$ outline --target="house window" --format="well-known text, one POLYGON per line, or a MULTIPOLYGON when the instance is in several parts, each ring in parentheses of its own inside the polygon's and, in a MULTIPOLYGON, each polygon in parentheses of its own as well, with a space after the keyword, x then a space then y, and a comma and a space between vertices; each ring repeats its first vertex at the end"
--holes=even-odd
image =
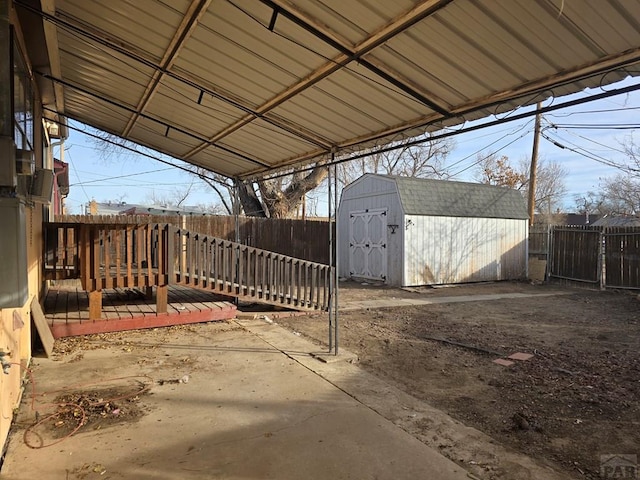
POLYGON ((23 57, 20 50, 14 43, 13 56, 13 91, 14 133, 14 141, 17 149, 31 152, 34 151, 34 107, 33 90, 30 77, 23 57))

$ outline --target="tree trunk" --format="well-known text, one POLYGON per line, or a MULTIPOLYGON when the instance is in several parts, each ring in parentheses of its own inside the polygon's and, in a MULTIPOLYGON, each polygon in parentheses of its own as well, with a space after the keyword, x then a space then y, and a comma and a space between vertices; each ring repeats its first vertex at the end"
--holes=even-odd
POLYGON ((261 181, 258 182, 262 203, 268 212, 271 218, 288 218, 293 213, 302 202, 303 197, 310 191, 319 186, 326 177, 328 172, 326 166, 322 164, 317 166, 307 174, 301 173, 293 173, 290 183, 283 189, 283 178, 261 181))
POLYGON ((238 189, 240 202, 246 216, 267 217, 267 213, 264 208, 251 184, 246 183, 238 180, 234 180, 235 185, 238 189))

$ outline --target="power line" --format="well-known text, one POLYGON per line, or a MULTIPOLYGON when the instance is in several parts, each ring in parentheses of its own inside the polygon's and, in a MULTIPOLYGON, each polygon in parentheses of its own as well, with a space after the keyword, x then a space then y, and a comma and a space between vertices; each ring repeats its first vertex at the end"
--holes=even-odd
POLYGON ((578 129, 593 130, 597 129, 602 130, 625 130, 636 129, 640 128, 640 124, 553 124, 559 128, 572 129, 578 129))
MULTIPOLYGON (((566 133, 573 136, 577 137, 594 144, 605 148, 609 150, 613 150, 613 151, 627 155, 628 153, 623 150, 619 149, 613 147, 594 140, 590 138, 575 133, 570 131, 565 128, 562 129, 567 131, 566 132, 566 133)), ((554 125, 552 125, 553 128, 557 127, 554 125)))
POLYGON ((461 170, 450 176, 452 178, 470 169, 479 164, 486 159, 506 148, 522 138, 528 135, 529 132, 525 132, 518 137, 496 150, 477 160, 461 170))
POLYGON ((639 110, 640 107, 621 107, 619 108, 590 110, 571 112, 564 114, 557 113, 549 114, 549 116, 556 118, 564 118, 575 115, 594 114, 607 113, 624 111, 633 110, 639 110))
MULTIPOLYGON (((70 152, 67 152, 67 156, 69 157, 69 162, 71 165, 78 180, 80 181, 80 177, 79 176, 72 158, 70 152)), ((87 199, 87 201, 91 201, 83 185, 80 185, 81 188, 87 199)))
POLYGON ((489 148, 504 139, 519 132, 531 124, 532 121, 528 121, 520 126, 487 145, 480 149, 453 163, 447 167, 449 169, 476 155, 489 148))
POLYGON ((194 175, 204 180, 213 182, 226 187, 229 185, 219 180, 194 171, 187 167, 174 164, 157 156, 152 155, 148 153, 140 151, 136 149, 123 144, 118 143, 109 139, 104 138, 96 134, 91 133, 78 127, 73 127, 70 123, 65 126, 70 129, 81 133, 88 136, 105 142, 142 156, 159 162, 194 175))
POLYGON ((568 150, 584 157, 605 165, 622 171, 627 173, 632 172, 637 172, 637 170, 630 167, 626 167, 618 164, 610 160, 595 154, 586 151, 582 148, 563 139, 564 144, 553 138, 548 136, 545 132, 541 132, 541 136, 559 148, 568 150))
POLYGON ((136 176, 141 175, 160 172, 164 171, 173 170, 173 168, 169 167, 171 168, 166 168, 134 173, 116 176, 100 178, 100 179, 89 180, 82 182, 82 181, 78 183, 72 184, 69 186, 84 185, 92 183, 96 183, 115 179, 128 178, 136 176))

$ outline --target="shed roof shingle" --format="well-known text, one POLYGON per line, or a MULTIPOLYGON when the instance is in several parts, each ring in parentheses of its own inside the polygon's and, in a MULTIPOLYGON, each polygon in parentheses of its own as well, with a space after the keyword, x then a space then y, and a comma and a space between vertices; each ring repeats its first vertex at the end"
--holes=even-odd
POLYGON ((395 181, 405 213, 411 215, 469 217, 494 218, 528 219, 528 213, 526 204, 521 192, 513 189, 484 184, 408 177, 378 175, 395 181))

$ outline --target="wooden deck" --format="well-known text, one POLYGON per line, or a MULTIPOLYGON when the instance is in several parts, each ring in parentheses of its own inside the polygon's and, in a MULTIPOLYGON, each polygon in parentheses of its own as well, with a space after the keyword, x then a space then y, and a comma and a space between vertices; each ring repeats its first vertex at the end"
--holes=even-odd
POLYGON ((287 256, 164 224, 101 224, 45 223, 44 275, 47 280, 63 280, 80 279, 83 289, 88 292, 89 320, 102 320, 102 308, 109 305, 109 299, 103 297, 103 292, 109 290, 128 292, 153 288, 158 316, 172 311, 167 305, 168 286, 182 286, 201 290, 209 294, 231 297, 304 311, 328 311, 331 299, 330 290, 333 271, 331 266, 287 256))
POLYGON ((119 331, 193 323, 234 318, 236 313, 236 306, 221 299, 219 295, 174 284, 168 288, 167 313, 157 313, 156 300, 146 295, 144 290, 136 288, 119 288, 102 290, 102 312, 100 320, 90 320, 89 303, 89 294, 78 282, 50 287, 44 302, 45 316, 55 338, 78 335, 119 331))

